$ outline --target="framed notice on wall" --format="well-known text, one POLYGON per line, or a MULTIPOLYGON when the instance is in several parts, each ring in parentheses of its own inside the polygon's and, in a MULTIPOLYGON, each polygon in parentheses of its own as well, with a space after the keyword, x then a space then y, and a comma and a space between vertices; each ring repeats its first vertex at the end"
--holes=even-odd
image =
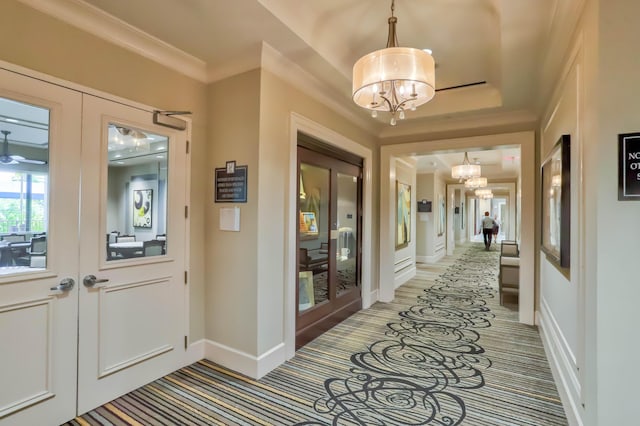
POLYGON ((237 166, 234 161, 229 161, 224 168, 215 168, 215 202, 240 203, 247 203, 247 166, 237 166))
POLYGON ((623 201, 636 200, 640 200, 640 133, 630 133, 628 134, 620 134, 618 138, 619 140, 619 173, 618 196, 618 200, 623 201))

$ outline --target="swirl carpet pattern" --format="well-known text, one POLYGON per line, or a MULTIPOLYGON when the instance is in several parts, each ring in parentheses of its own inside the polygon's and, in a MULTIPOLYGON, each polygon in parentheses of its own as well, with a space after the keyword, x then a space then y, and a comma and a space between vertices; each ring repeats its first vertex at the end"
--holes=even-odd
POLYGON ((205 360, 179 370, 71 421, 72 425, 176 425, 428 425, 446 426, 461 425, 528 425, 533 426, 566 425, 567 421, 536 328, 518 323, 516 307, 498 304, 497 289, 498 251, 484 251, 484 245, 471 243, 456 249, 455 253, 434 265, 419 265, 416 277, 396 290, 396 298, 391 303, 379 303, 356 314, 299 350, 294 357, 258 381, 246 377, 205 360))

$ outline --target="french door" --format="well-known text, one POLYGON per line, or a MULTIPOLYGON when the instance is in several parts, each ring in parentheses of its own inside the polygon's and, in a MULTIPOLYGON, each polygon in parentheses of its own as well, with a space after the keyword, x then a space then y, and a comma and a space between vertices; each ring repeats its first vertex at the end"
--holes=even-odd
POLYGON ((361 246, 360 241, 362 217, 361 200, 361 167, 303 147, 298 147, 298 209, 299 215, 298 238, 298 274, 297 297, 296 346, 302 346, 361 308, 361 246))
POLYGON ((0 133, 0 165, 0 414, 0 424, 59 424, 182 366, 185 343, 185 256, 187 171, 186 134, 152 124, 152 113, 0 69, 0 133), (109 241, 115 233, 122 241, 109 241))
POLYGON ((84 94, 82 149, 82 182, 80 216, 79 319, 78 412, 82 413, 180 367, 185 348, 185 250, 186 136, 184 131, 174 130, 152 124, 152 113, 84 94), (144 249, 160 241, 164 248, 154 252, 144 249), (110 235, 117 233, 114 244, 110 235))
POLYGON ((81 129, 78 120, 81 115, 81 94, 0 69, 0 130, 8 132, 0 165, 0 175, 6 186, 23 175, 35 176, 44 181, 43 188, 27 191, 9 186, 3 188, 2 210, 3 214, 2 235, 4 266, 0 268, 0 409, 0 423, 21 425, 58 424, 74 417, 76 411, 78 286, 78 224, 80 169, 68 166, 80 162, 81 129), (31 239, 31 220, 25 223, 24 217, 11 221, 11 200, 26 200, 28 195, 44 202, 43 214, 49 221, 39 230, 47 236, 46 261, 38 267, 18 261, 26 252, 14 251, 15 241, 31 239), (10 160, 17 155, 31 161, 45 162, 41 164, 10 160))

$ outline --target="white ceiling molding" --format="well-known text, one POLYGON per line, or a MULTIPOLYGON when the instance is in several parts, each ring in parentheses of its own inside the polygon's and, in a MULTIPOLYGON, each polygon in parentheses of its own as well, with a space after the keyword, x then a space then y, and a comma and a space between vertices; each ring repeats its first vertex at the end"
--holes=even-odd
POLYGON ((383 139, 388 138, 392 139, 394 138, 419 134, 423 135, 464 129, 464 130, 507 126, 524 125, 533 129, 538 121, 537 115, 528 110, 516 110, 514 111, 501 111, 479 114, 448 117, 447 116, 431 120, 424 120, 406 121, 399 125, 394 127, 388 126, 383 128, 379 136, 383 139))
MULTIPOLYGON (((262 67, 287 82, 331 109, 366 132, 373 136, 377 136, 376 131, 377 129, 376 122, 357 114, 343 103, 339 100, 343 98, 339 94, 335 96, 330 95, 333 91, 326 85, 296 64, 291 61, 267 43, 263 41, 262 48, 262 67)), ((351 107, 352 103, 345 103, 351 107)))
POLYGON ((156 62, 166 67, 202 82, 207 82, 207 72, 205 62, 175 47, 152 36, 99 9, 80 0, 18 0, 31 7, 112 43, 156 62))

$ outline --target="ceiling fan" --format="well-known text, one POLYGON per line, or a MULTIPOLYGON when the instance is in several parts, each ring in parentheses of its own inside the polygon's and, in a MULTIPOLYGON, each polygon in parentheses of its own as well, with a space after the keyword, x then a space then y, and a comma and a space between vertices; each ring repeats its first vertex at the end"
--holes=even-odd
POLYGON ((46 164, 46 161, 38 160, 27 159, 21 156, 17 155, 9 155, 9 149, 8 136, 11 132, 7 130, 0 131, 4 135, 4 139, 2 147, 2 152, 0 155, 0 164, 9 165, 23 163, 37 164, 40 165, 46 164))

